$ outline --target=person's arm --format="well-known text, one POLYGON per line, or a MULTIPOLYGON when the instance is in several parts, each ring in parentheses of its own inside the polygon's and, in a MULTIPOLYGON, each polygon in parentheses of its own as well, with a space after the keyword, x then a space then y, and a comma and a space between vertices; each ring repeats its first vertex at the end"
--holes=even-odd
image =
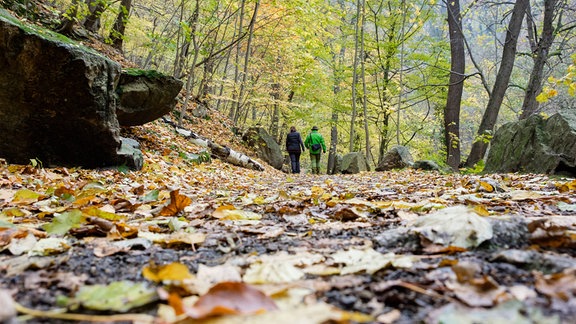
POLYGON ((302 151, 305 151, 305 147, 301 137, 299 134, 299 143, 302 149, 302 151))
POLYGON ((321 140, 321 144, 323 149, 323 153, 326 153, 327 149, 326 148, 325 142, 323 137, 324 136, 320 137, 321 140))
POLYGON ((310 141, 311 137, 309 133, 305 140, 304 145, 307 149, 310 149, 310 141))

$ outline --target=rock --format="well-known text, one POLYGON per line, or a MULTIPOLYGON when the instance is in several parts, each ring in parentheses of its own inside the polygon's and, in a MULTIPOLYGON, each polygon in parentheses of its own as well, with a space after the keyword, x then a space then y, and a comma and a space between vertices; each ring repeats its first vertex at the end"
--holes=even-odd
POLYGON ((437 163, 431 160, 418 160, 420 161, 415 161, 412 166, 412 168, 417 169, 428 171, 439 171, 441 170, 437 163))
POLYGON ((504 249, 493 253, 491 257, 492 261, 503 262, 516 265, 528 270, 536 270, 547 274, 552 273, 559 273, 568 269, 574 269, 576 266, 576 261, 568 255, 564 254, 559 254, 552 252, 539 252, 534 250, 518 249, 504 249))
MULTIPOLYGON (((39 159, 45 166, 57 165, 95 167, 117 165, 119 160, 131 159, 125 155, 119 155, 121 147, 120 130, 116 115, 116 96, 115 89, 120 73, 120 65, 87 48, 82 47, 63 36, 35 26, 23 25, 4 10, 0 9, 0 130, 0 155, 10 163, 28 164, 31 158, 39 159)), ((138 161, 132 160, 126 165, 138 165, 138 161)))
POLYGON ((384 231, 373 238, 374 246, 377 250, 391 251, 397 253, 408 252, 412 252, 421 248, 419 236, 408 228, 401 227, 384 231))
POLYGON ((140 149, 140 144, 136 141, 132 139, 121 137, 121 147, 118 153, 118 158, 117 165, 124 165, 132 169, 140 170, 143 165, 143 155, 140 149))
POLYGON ((341 173, 346 174, 356 174, 362 171, 369 171, 367 160, 361 152, 352 152, 343 156, 341 164, 341 173))
POLYGON ((117 110, 117 116, 119 124, 123 126, 129 126, 142 125, 152 121, 172 111, 177 102, 176 98, 182 88, 183 82, 170 76, 166 76, 158 72, 133 69, 129 69, 122 72, 120 76, 117 92, 120 99, 120 104, 117 110))
POLYGON ((508 248, 520 248, 529 246, 529 240, 530 236, 528 230, 527 222, 524 217, 518 216, 503 217, 499 216, 500 217, 493 217, 487 218, 492 227, 493 233, 493 237, 488 242, 489 245, 497 249, 508 248))
POLYGON ((275 168, 281 171, 284 160, 281 149, 277 142, 268 134, 264 128, 260 127, 251 127, 243 134, 242 139, 245 142, 256 151, 257 156, 275 168))
POLYGON ((412 166, 413 162, 413 159, 409 151, 406 147, 402 146, 395 146, 387 152, 379 163, 375 170, 378 171, 386 171, 394 169, 400 169, 412 166))
POLYGON ((539 115, 533 115, 526 119, 505 124, 498 129, 493 138, 486 162, 485 172, 492 173, 519 172, 552 174, 565 173, 569 175, 576 175, 576 110, 567 110, 546 119, 539 115))

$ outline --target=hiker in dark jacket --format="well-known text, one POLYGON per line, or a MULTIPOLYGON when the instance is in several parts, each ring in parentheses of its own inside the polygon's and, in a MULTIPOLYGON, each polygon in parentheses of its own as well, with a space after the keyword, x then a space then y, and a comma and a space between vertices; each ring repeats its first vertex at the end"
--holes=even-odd
POLYGON ((286 149, 289 154, 291 162, 291 167, 292 173, 300 173, 300 158, 301 152, 305 151, 304 143, 303 142, 300 133, 296 131, 295 125, 290 128, 290 133, 287 134, 286 139, 286 149))
POLYGON ((321 152, 326 153, 326 147, 324 139, 322 135, 318 131, 318 126, 313 126, 310 134, 308 134, 304 143, 305 147, 309 149, 311 162, 312 174, 320 174, 320 164, 321 152))

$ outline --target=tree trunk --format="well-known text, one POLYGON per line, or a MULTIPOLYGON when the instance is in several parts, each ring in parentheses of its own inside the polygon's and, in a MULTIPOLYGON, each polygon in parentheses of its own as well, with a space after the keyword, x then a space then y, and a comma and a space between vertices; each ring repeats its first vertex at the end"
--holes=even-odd
POLYGON ((105 11, 106 7, 106 2, 103 0, 89 0, 85 3, 87 3, 90 13, 85 20, 83 24, 84 28, 91 32, 96 34, 100 28, 101 24, 101 14, 105 11))
MULTIPOLYGON (((389 109, 390 97, 388 94, 388 87, 390 83, 391 76, 392 60, 396 52, 395 46, 384 46, 385 53, 381 53, 381 46, 377 46, 376 50, 378 63, 380 70, 375 72, 373 76, 376 84, 380 109, 379 115, 383 116, 382 119, 382 126, 378 125, 380 133, 379 136, 378 160, 377 165, 380 165, 384 158, 390 140, 389 123, 391 110, 389 109), (380 83, 379 74, 382 74, 382 86, 380 83)), ((376 25, 376 29, 374 34, 376 39, 376 43, 385 43, 392 44, 395 42, 396 30, 396 26, 394 23, 387 31, 388 35, 387 39, 380 41, 379 35, 384 33, 380 31, 380 27, 376 25)), ((373 18, 375 22, 380 15, 380 10, 372 10, 373 18)), ((379 116, 377 120, 381 120, 379 116)))
POLYGON ((466 161, 466 166, 471 167, 484 158, 499 112, 505 93, 507 89, 511 73, 513 69, 515 59, 517 42, 522 23, 529 1, 530 0, 517 0, 514 5, 511 18, 509 23, 503 50, 501 63, 496 78, 495 83, 479 128, 469 156, 466 161))
MULTIPOLYGON (((232 121, 236 121, 238 117, 239 98, 238 97, 239 76, 240 70, 240 60, 241 42, 238 42, 236 46, 235 60, 234 65, 234 76, 232 100, 232 105, 230 109, 229 117, 232 121)), ((242 0, 241 3, 240 14, 238 18, 238 35, 241 35, 243 31, 243 24, 245 9, 245 0, 242 0)))
POLYGON ((447 155, 447 165, 451 167, 454 171, 458 170, 460 162, 460 145, 459 120, 464 81, 465 65, 464 37, 463 33, 459 0, 454 0, 447 3, 448 20, 451 50, 451 70, 447 98, 447 102, 444 113, 444 121, 445 143, 447 155))
POLYGON ((519 119, 524 119, 537 112, 538 108, 538 103, 535 98, 542 89, 543 70, 548 58, 549 51, 555 37, 553 24, 555 8, 558 0, 545 0, 544 3, 545 8, 542 34, 536 46, 536 50, 533 54, 534 62, 522 107, 522 112, 519 119))
POLYGON ((345 57, 346 47, 342 45, 339 53, 333 55, 333 63, 334 67, 333 71, 334 77, 333 93, 334 95, 334 102, 332 106, 331 126, 330 137, 330 143, 327 166, 327 174, 336 174, 337 160, 338 132, 338 121, 339 117, 338 108, 339 104, 338 99, 338 95, 340 92, 340 85, 342 74, 339 70, 345 57))
POLYGON ((363 106, 364 122, 365 144, 365 151, 366 159, 368 163, 367 167, 369 170, 369 164, 372 159, 371 157, 370 140, 370 136, 368 123, 367 94, 367 89, 365 71, 365 41, 364 37, 365 27, 365 0, 362 0, 361 16, 362 20, 360 34, 360 43, 361 73, 363 92, 363 101, 362 99, 363 106))
POLYGON ((195 73, 196 63, 199 56, 199 47, 196 34, 199 13, 200 7, 200 0, 196 0, 196 5, 194 13, 192 14, 191 27, 191 41, 194 47, 194 52, 193 61, 189 68, 188 78, 186 83, 185 94, 184 102, 180 111, 178 122, 178 126, 182 127, 183 118, 187 111, 189 101, 192 96, 192 89, 194 84, 195 78, 195 73))
POLYGON ((358 49, 359 45, 359 35, 361 8, 361 0, 357 0, 356 4, 357 6, 356 17, 355 32, 354 37, 355 43, 354 50, 353 65, 352 88, 352 108, 350 125, 349 142, 349 152, 354 152, 355 134, 355 121, 357 114, 357 109, 356 105, 357 99, 357 82, 358 76, 357 71, 359 51, 358 49))
POLYGON ((170 122, 167 122, 174 126, 177 133, 183 136, 196 145, 206 148, 210 150, 210 155, 223 161, 238 166, 259 171, 263 171, 264 167, 258 162, 252 159, 243 153, 235 151, 225 146, 220 145, 195 133, 194 133, 187 129, 178 127, 170 122))
POLYGON ((252 18, 249 26, 249 30, 246 49, 244 60, 244 65, 243 69, 242 80, 240 83, 240 87, 238 95, 238 104, 234 121, 235 125, 238 122, 239 114, 243 107, 242 103, 246 86, 247 77, 249 65, 249 61, 251 53, 251 45, 253 37, 253 33, 257 15, 260 3, 260 0, 256 0, 255 6, 252 18))
POLYGON ((62 21, 60 25, 57 29, 57 32, 68 36, 72 35, 74 26, 75 26, 77 19, 79 6, 80 4, 80 0, 73 0, 70 6, 62 16, 62 21))
POLYGON ((407 11, 406 6, 406 1, 402 0, 402 21, 400 37, 401 42, 400 49, 400 56, 399 79, 399 92, 397 108, 396 115, 396 139, 397 145, 400 145, 400 132, 401 109, 403 94, 403 80, 404 58, 405 31, 407 11))
POLYGON ((280 143, 281 138, 279 136, 280 107, 279 105, 280 95, 280 84, 274 82, 271 86, 272 90, 271 92, 271 96, 273 100, 273 113, 271 121, 270 131, 270 135, 275 139, 277 143, 280 143))
MULTIPOLYGON (((175 56, 173 73, 173 77, 178 78, 182 78, 182 72, 184 69, 186 58, 187 58, 190 46, 190 39, 195 35, 190 35, 190 37, 186 37, 185 33, 182 27, 179 27, 177 32, 176 41, 176 51, 175 56)), ((179 20, 181 24, 184 23, 184 6, 186 1, 182 0, 180 3, 180 10, 176 10, 180 12, 180 18, 179 20)), ((194 18, 190 19, 193 23, 194 18)), ((196 9, 195 13, 199 11, 196 9)))
POLYGON ((119 8, 119 12, 112 29, 109 36, 112 46, 120 51, 122 51, 124 36, 126 27, 130 13, 132 2, 132 0, 122 0, 119 8))

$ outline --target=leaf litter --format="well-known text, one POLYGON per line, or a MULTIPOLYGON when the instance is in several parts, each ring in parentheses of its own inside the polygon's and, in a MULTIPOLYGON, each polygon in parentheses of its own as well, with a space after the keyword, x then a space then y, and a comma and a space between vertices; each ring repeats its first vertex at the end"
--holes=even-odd
MULTIPOLYGON (((252 323, 399 322, 473 322, 483 318, 500 321, 568 323, 576 314, 575 260, 576 222, 573 214, 576 203, 576 181, 529 174, 462 175, 408 170, 350 175, 286 175, 269 167, 263 172, 241 169, 216 160, 199 164, 187 160, 185 153, 200 153, 201 148, 189 143, 160 121, 124 131, 142 143, 146 163, 141 171, 87 170, 76 168, 42 168, 1 163, 0 177, 0 297, 8 307, 0 313, 0 320, 26 319, 29 323, 66 320, 86 321, 193 322, 252 323), (63 278, 76 278, 75 284, 65 285, 63 278)), ((214 133, 236 150, 255 156, 219 123, 204 121, 186 126, 207 137, 214 133)))

